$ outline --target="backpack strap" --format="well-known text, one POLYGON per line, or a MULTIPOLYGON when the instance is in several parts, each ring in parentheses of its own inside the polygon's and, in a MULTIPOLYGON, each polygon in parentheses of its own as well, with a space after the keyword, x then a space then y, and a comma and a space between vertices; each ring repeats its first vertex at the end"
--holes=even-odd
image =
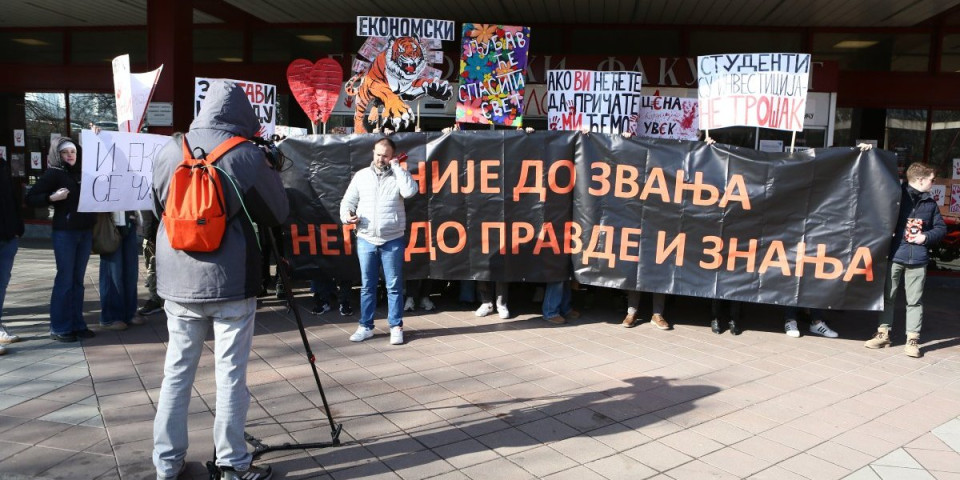
MULTIPOLYGON (((219 159, 221 156, 234 147, 246 141, 246 138, 239 136, 235 136, 218 145, 214 150, 207 154, 205 158, 199 159, 211 164, 219 159)), ((184 134, 181 139, 184 160, 191 164, 194 159, 192 151, 190 148, 184 134)))

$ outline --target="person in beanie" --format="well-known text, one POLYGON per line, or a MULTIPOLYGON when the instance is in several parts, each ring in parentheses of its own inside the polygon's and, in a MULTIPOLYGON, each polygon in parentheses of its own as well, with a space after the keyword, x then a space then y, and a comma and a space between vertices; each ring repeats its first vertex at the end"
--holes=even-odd
POLYGON ((20 213, 20 203, 14 192, 9 162, 0 155, 0 355, 5 354, 6 350, 3 345, 19 341, 19 337, 8 332, 2 324, 2 310, 6 292, 11 276, 12 268, 18 248, 18 239, 24 234, 24 225, 20 213))
POLYGON ((51 151, 48 157, 47 169, 42 176, 27 193, 27 204, 34 207, 54 207, 52 226, 52 238, 57 270, 51 295, 50 312, 50 334, 52 339, 62 342, 75 342, 78 338, 89 338, 96 335, 87 327, 83 317, 84 277, 92 246, 92 231, 96 218, 94 213, 78 212, 82 166, 79 147, 68 137, 61 137, 51 145, 51 151))
MULTIPOLYGON (((256 298, 261 286, 260 251, 253 222, 264 228, 282 223, 290 212, 287 197, 278 172, 272 169, 263 152, 251 142, 242 142, 226 152, 215 164, 220 173, 227 220, 221 243, 214 252, 179 251, 171 246, 163 213, 168 198, 172 176, 184 157, 180 136, 176 136, 159 153, 153 173, 153 193, 160 222, 156 238, 157 292, 164 302, 169 340, 154 426, 153 462, 159 479, 175 479, 184 468, 188 445, 188 414, 193 382, 208 332, 212 326, 214 334, 214 357, 217 388, 213 437, 217 466, 222 480, 266 480, 273 474, 270 467, 254 466, 244 438, 244 430, 250 399, 247 383, 247 366, 253 338, 256 298)), ((212 83, 198 115, 183 138, 195 159, 235 136, 253 138, 260 129, 259 121, 243 89, 232 81, 217 80, 212 83)))
POLYGON ((901 279, 903 279, 906 298, 906 329, 907 341, 904 352, 911 357, 920 357, 919 339, 923 315, 922 299, 927 265, 929 261, 928 249, 938 243, 946 234, 946 227, 936 202, 930 194, 935 174, 933 167, 916 161, 910 165, 906 172, 907 183, 902 186, 899 217, 891 246, 890 259, 884 295, 884 308, 879 317, 878 332, 863 346, 873 349, 882 348, 891 345, 890 330, 894 320, 894 307, 901 279))

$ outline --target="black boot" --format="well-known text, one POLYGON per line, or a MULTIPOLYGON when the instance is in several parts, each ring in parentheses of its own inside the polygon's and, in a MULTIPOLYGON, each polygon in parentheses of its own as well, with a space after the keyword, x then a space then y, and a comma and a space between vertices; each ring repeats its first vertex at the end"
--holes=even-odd
POLYGON ((735 320, 730 320, 729 323, 729 330, 732 336, 733 335, 738 335, 742 332, 741 331, 738 327, 735 320))
POLYGON ((719 325, 719 320, 715 318, 711 322, 711 331, 716 334, 721 334, 722 332, 719 325))

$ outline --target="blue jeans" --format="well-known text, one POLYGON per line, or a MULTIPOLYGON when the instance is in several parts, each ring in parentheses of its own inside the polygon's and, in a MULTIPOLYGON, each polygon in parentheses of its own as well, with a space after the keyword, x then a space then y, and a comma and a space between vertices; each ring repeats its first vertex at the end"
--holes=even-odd
POLYGON ((360 300, 361 306, 360 325, 370 328, 374 328, 374 316, 377 305, 377 286, 381 266, 384 273, 387 294, 388 322, 390 326, 402 326, 403 299, 402 294, 402 276, 404 245, 404 238, 395 239, 378 246, 358 237, 357 242, 357 250, 361 272, 361 287, 360 300))
POLYGON ((205 348, 204 341, 212 323, 214 334, 214 355, 216 386, 216 410, 213 431, 217 465, 233 467, 238 470, 248 470, 252 458, 244 439, 244 429, 250 398, 247 386, 247 365, 252 342, 256 309, 256 297, 242 300, 222 302, 181 304, 168 300, 164 304, 169 335, 163 378, 154 425, 154 442, 153 461, 159 476, 174 477, 185 458, 188 446, 187 417, 192 388, 201 355, 205 348))
POLYGON ((127 233, 122 236, 119 248, 113 253, 100 256, 100 274, 99 278, 101 311, 100 324, 107 325, 117 322, 129 322, 136 315, 137 305, 138 255, 139 242, 134 229, 129 229, 127 233))
POLYGON ((565 316, 572 310, 571 303, 571 294, 569 282, 565 281, 561 282, 552 282, 546 284, 542 308, 544 318, 547 319, 558 316, 565 316))
POLYGON ((50 319, 51 323, 51 334, 65 335, 77 331, 85 330, 87 326, 83 318, 84 277, 92 246, 92 230, 53 230, 52 234, 53 246, 57 270, 51 297, 50 319))
POLYGON ((2 310, 5 298, 6 291, 11 277, 12 267, 14 262, 14 258, 18 249, 18 238, 15 237, 9 240, 0 240, 0 321, 2 321, 2 310))

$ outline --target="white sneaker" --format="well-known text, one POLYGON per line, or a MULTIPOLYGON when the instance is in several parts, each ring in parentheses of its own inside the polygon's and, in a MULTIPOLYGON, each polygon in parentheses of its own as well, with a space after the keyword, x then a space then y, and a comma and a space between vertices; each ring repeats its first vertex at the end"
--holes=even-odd
POLYGON ((6 330, 0 327, 0 344, 8 344, 17 342, 21 339, 16 335, 9 334, 6 330))
POLYGON ((402 345, 404 342, 403 334, 403 330, 401 326, 395 326, 390 328, 390 345, 402 345))
POLYGON ((793 338, 800 338, 800 333, 797 324, 795 320, 786 321, 784 326, 786 335, 793 338))
POLYGON ((837 338, 839 334, 827 326, 825 322, 821 321, 821 322, 810 325, 810 332, 819 335, 829 338, 837 338))
POLYGON ((422 309, 426 311, 432 311, 436 308, 435 304, 431 301, 429 297, 423 297, 420 304, 422 309))
POLYGON ((484 317, 492 313, 494 309, 493 302, 487 302, 489 303, 484 303, 476 310, 475 315, 478 317, 484 317))
POLYGON ((498 306, 497 308, 498 314, 501 319, 506 319, 510 318, 510 313, 507 307, 505 306, 498 306))
POLYGON ((411 312, 415 310, 415 301, 413 297, 407 297, 405 303, 404 307, 404 311, 409 312, 411 312))
POLYGON ((373 329, 371 329, 361 325, 358 328, 355 333, 350 336, 349 340, 353 342, 361 342, 374 336, 373 329))

